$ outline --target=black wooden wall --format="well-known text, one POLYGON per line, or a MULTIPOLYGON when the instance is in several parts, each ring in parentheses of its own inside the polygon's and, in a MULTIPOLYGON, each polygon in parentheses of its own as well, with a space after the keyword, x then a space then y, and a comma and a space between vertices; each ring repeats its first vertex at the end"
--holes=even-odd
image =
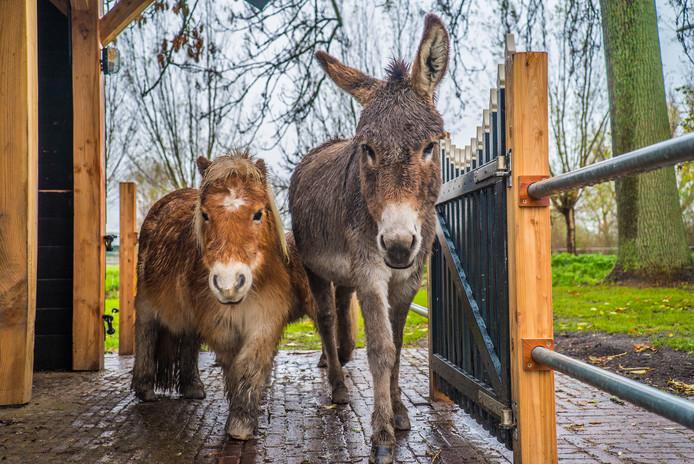
POLYGON ((38 0, 38 40, 39 162, 37 299, 35 331, 34 370, 55 370, 70 369, 72 364, 73 211, 73 136, 72 85, 69 19, 47 0, 38 0))

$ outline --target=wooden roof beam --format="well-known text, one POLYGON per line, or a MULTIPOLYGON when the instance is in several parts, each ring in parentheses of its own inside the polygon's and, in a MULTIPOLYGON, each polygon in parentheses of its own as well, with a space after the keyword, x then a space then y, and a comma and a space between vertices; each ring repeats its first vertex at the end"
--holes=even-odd
POLYGON ((67 16, 68 12, 68 6, 69 0, 50 0, 50 1, 57 9, 63 13, 63 15, 67 16))
POLYGON ((110 43, 136 18, 151 4, 153 0, 121 0, 100 19, 100 37, 101 45, 104 47, 110 43))

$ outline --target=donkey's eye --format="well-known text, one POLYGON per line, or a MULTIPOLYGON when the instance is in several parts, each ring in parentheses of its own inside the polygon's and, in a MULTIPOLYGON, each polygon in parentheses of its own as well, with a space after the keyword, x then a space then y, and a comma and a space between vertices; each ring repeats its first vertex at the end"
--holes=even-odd
POLYGON ((428 160, 431 156, 435 145, 433 141, 427 145, 423 151, 422 156, 423 160, 428 160))
POLYGON ((366 154, 370 163, 375 163, 376 159, 375 153, 373 149, 368 145, 363 143, 362 148, 366 154))
POLYGON ((257 222, 261 220, 263 211, 262 212, 262 208, 261 210, 256 211, 253 217, 253 221, 257 222))
POLYGON ((202 211, 201 210, 201 214, 204 221, 208 222, 209 220, 209 218, 206 212, 202 211))

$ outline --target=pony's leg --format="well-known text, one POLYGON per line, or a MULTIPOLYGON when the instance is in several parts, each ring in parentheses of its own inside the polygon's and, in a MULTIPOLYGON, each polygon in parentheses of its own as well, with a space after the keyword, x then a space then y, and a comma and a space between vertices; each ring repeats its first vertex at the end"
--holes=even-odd
POLYGON ((368 280, 364 279, 363 286, 357 287, 357 295, 361 308, 364 321, 364 328, 366 339, 368 360, 373 379, 374 403, 374 409, 372 415, 372 429, 370 462, 381 464, 392 464, 395 445, 394 424, 394 419, 390 393, 392 371, 395 364, 396 350, 392 338, 392 331, 388 314, 388 285, 385 279, 375 279, 367 274, 368 280))
POLYGON ((410 304, 418 290, 421 279, 421 272, 415 272, 406 282, 391 287, 389 296, 390 310, 390 317, 394 343, 396 351, 395 361, 392 372, 391 379, 390 391, 394 417, 394 422, 396 430, 410 430, 411 424, 408 415, 408 411, 401 398, 401 390, 399 386, 399 376, 400 358, 403 340, 403 335, 410 304))
POLYGON ((134 326, 135 336, 135 360, 133 370, 131 388, 135 391, 136 397, 143 401, 153 401, 157 398, 154 392, 154 385, 156 372, 155 353, 155 348, 157 344, 158 332, 158 324, 155 319, 151 307, 141 298, 135 297, 135 309, 137 316, 134 326))
POLYGON ((335 299, 337 315, 338 356, 342 366, 351 360, 353 351, 355 347, 355 342, 353 336, 352 317, 351 313, 354 290, 352 287, 336 287, 335 292, 335 299))
POLYGON ((251 439, 257 426, 260 409, 261 395, 264 383, 269 376, 277 346, 278 341, 281 335, 281 328, 265 327, 256 329, 235 357, 232 353, 220 353, 219 359, 222 366, 229 405, 229 413, 225 427, 226 433, 233 438, 243 440, 251 439))
POLYGON ((198 356, 201 342, 195 333, 187 333, 182 336, 179 354, 180 377, 179 378, 179 391, 185 398, 192 399, 202 399, 206 397, 204 387, 200 379, 198 365, 198 356))
POLYGON ((318 276, 308 269, 307 273, 309 284, 317 305, 317 312, 316 323, 323 345, 323 351, 326 356, 328 367, 328 377, 332 390, 332 402, 338 404, 345 404, 349 402, 349 393, 344 382, 344 375, 338 357, 335 330, 336 311, 334 304, 334 296, 332 286, 330 282, 318 276))

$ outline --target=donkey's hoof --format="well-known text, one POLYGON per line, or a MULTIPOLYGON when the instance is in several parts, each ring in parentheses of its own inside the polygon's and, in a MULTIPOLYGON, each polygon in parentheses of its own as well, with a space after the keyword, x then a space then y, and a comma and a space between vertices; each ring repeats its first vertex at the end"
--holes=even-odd
POLYGON ((230 418, 227 422, 226 433, 232 438, 239 440, 248 440, 254 437, 254 425, 248 422, 236 419, 230 418))
POLYGON ((394 451, 395 445, 380 445, 372 444, 371 451, 369 459, 369 464, 392 464, 393 462, 394 451))
POLYGON ((409 418, 407 414, 402 414, 400 415, 395 415, 394 420, 395 418, 395 429, 398 430, 410 430, 411 428, 411 424, 409 418))
POLYGON ((189 399, 203 399, 207 396, 201 384, 194 384, 187 386, 183 387, 181 392, 184 398, 189 399))
POLYGON ((318 362, 317 367, 322 368, 327 368, 328 366, 327 360, 324 354, 321 354, 321 356, 318 362))
POLYGON ((349 392, 346 386, 342 383, 341 383, 335 387, 332 392, 332 402, 336 404, 345 404, 349 403, 350 399, 349 392))
POLYGON ((135 393, 137 398, 144 402, 151 402, 156 400, 156 395, 153 389, 145 389, 147 390, 140 391, 136 391, 135 393))

